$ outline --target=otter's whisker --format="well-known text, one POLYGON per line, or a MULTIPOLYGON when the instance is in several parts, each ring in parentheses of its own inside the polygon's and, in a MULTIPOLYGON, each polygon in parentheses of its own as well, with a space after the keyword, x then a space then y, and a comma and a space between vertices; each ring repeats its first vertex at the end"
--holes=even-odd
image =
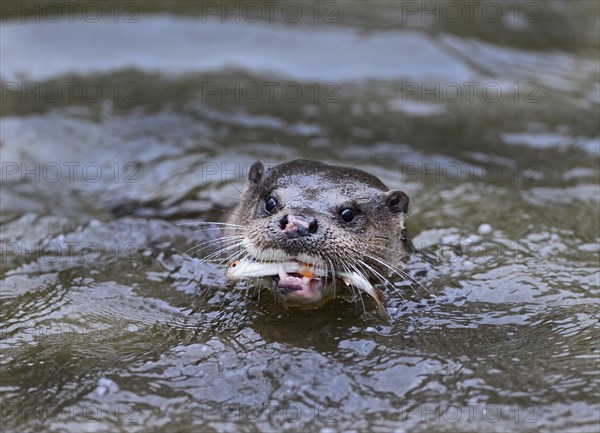
POLYGON ((232 227, 243 229, 246 227, 244 226, 239 224, 227 223, 223 222, 205 221, 193 221, 195 222, 190 222, 178 223, 177 226, 191 226, 210 225, 214 225, 232 227))
MULTIPOLYGON (((217 262, 218 264, 231 263, 231 262, 233 258, 237 258, 240 254, 243 254, 243 249, 240 248, 235 251, 224 258, 217 262)), ((234 247, 236 246, 231 246, 234 247)))
POLYGON ((184 252, 184 254, 191 250, 191 249, 200 247, 209 246, 216 243, 221 242, 232 239, 243 239, 245 235, 238 234, 234 234, 236 235, 229 235, 207 240, 196 245, 189 249, 184 252))
MULTIPOLYGON (((375 257, 365 253, 365 255, 371 259, 376 261, 382 265, 386 267, 404 279, 408 278, 409 279, 420 286, 423 289, 430 295, 431 295, 430 291, 413 277, 407 273, 399 269, 395 268, 387 263, 375 257)), ((415 289, 411 287, 415 293, 417 293, 415 289)))
POLYGON ((214 210, 219 211, 223 213, 226 213, 237 216, 240 216, 240 214, 232 210, 219 208, 214 208, 214 210))
POLYGON ((401 292, 396 288, 392 282, 371 266, 365 262, 361 260, 359 262, 357 259, 357 263, 359 266, 368 268, 380 281, 384 286, 389 287, 391 287, 394 292, 398 294, 402 300, 406 300, 405 299, 401 292))
MULTIPOLYGON (((235 252, 226 257, 223 261, 229 262, 232 258, 238 256, 243 251, 239 250, 235 252)), ((228 281, 226 281, 220 285, 216 292, 217 296, 228 284, 228 281)), ((235 285, 234 287, 233 285, 234 290, 238 289, 241 290, 241 288, 240 288, 235 285)))
MULTIPOLYGON (((350 269, 346 266, 345 262, 342 266, 343 267, 345 272, 349 274, 353 271, 357 273, 358 275, 362 276, 362 273, 355 268, 351 262, 350 265, 350 269)), ((359 296, 361 303, 363 307, 363 311, 366 312, 366 306, 364 302, 364 300, 362 296, 362 290, 358 289, 357 292, 359 296)))
POLYGON ((210 260, 214 257, 217 257, 220 253, 228 251, 233 247, 239 246, 243 246, 242 239, 229 239, 225 241, 220 240, 220 241, 213 244, 207 246, 198 251, 195 251, 194 254, 198 253, 200 251, 219 245, 219 247, 213 252, 203 257, 203 260, 210 260))
POLYGON ((242 235, 233 235, 231 236, 226 236, 206 241, 192 247, 185 251, 180 254, 184 255, 188 254, 192 255, 204 250, 204 249, 212 247, 221 243, 237 241, 243 240, 244 236, 242 235))
POLYGON ((335 269, 331 260, 332 259, 326 258, 327 262, 325 262, 326 272, 327 276, 331 271, 331 275, 333 290, 333 295, 332 304, 331 308, 333 309, 334 301, 335 303, 336 293, 336 280, 335 269))
MULTIPOLYGON (((239 242, 230 244, 226 247, 221 247, 215 251, 211 253, 206 255, 200 259, 205 262, 220 263, 224 262, 221 259, 223 254, 234 249, 241 251, 243 250, 240 243, 239 242)), ((186 255, 183 257, 196 257, 193 253, 192 255, 186 255)))
MULTIPOLYGON (((190 233, 194 234, 201 233, 208 233, 208 232, 213 230, 218 231, 223 231, 223 227, 207 227, 209 228, 204 228, 196 230, 192 230, 190 233)), ((228 228, 227 230, 233 232, 237 230, 239 231, 238 234, 243 230, 239 228, 231 229, 228 228)), ((235 233, 230 233, 233 234, 235 233)))

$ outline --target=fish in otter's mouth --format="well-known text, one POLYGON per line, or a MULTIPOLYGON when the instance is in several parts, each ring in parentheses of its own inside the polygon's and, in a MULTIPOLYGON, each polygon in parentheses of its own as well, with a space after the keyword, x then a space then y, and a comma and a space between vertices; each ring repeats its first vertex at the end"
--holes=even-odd
POLYGON ((247 259, 242 259, 230 263, 226 271, 226 276, 229 280, 236 281, 252 278, 271 277, 276 285, 276 290, 279 294, 287 296, 289 301, 308 302, 322 297, 322 290, 329 281, 336 278, 340 279, 346 286, 353 286, 371 296, 377 303, 380 312, 387 314, 383 305, 382 292, 376 289, 361 275, 354 271, 348 272, 339 272, 334 276, 326 269, 311 264, 298 261, 270 262, 260 262, 247 259))

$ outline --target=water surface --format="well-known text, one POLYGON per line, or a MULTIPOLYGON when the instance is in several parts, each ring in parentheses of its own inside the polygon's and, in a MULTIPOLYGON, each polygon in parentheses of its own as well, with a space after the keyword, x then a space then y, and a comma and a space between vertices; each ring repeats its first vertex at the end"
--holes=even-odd
POLYGON ((159 7, 143 1, 127 8, 137 23, 107 15, 95 22, 81 18, 52 21, 5 13, 0 31, 2 95, 1 139, 2 179, 1 217, 2 421, 6 432, 150 431, 529 431, 597 431, 599 427, 598 380, 598 301, 600 241, 598 8, 591 2, 524 2, 504 7, 503 20, 431 21, 385 2, 338 3, 332 23, 309 14, 295 24, 279 13, 273 21, 225 20, 185 1, 159 7), (399 282, 388 303, 391 320, 381 320, 372 304, 338 302, 315 311, 285 310, 267 297, 242 290, 223 289, 223 268, 184 253, 217 233, 178 224, 217 219, 236 204, 249 164, 258 158, 270 164, 298 157, 361 167, 411 196, 408 224, 419 252, 408 265, 414 284, 399 282))

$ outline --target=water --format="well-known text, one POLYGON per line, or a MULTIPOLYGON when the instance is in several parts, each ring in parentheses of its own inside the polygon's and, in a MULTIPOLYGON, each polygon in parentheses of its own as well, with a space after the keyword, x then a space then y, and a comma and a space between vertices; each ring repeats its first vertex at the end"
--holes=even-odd
POLYGON ((597 431, 599 427, 598 378, 598 302, 600 239, 598 6, 593 2, 487 2, 486 16, 478 9, 454 23, 448 8, 423 17, 411 7, 420 3, 321 3, 317 21, 313 4, 305 4, 298 24, 277 7, 271 21, 251 22, 249 9, 221 23, 224 3, 129 3, 105 5, 97 23, 78 8, 57 20, 38 2, 25 15, 15 2, 3 10, 1 32, 2 286, 2 344, 1 385, 3 430, 16 432, 177 431, 597 431), (298 156, 360 167, 411 196, 408 225, 420 252, 409 263, 414 289, 401 284, 388 303, 391 321, 381 320, 372 304, 338 302, 315 311, 284 310, 267 297, 223 289, 223 269, 183 253, 216 234, 178 223, 219 219, 235 205, 249 164, 258 158, 271 164, 298 156), (494 7, 501 6, 501 18, 492 23, 494 7))

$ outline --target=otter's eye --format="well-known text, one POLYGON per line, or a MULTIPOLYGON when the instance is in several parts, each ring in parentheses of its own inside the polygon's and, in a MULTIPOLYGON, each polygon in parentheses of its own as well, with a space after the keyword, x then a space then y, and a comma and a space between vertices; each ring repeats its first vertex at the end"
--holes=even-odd
POLYGON ((341 217, 343 221, 348 223, 354 220, 355 216, 355 212, 350 208, 344 208, 340 213, 340 217, 341 217))
POLYGON ((267 212, 271 212, 276 208, 277 204, 277 200, 272 196, 270 196, 267 200, 265 204, 265 208, 267 212))

